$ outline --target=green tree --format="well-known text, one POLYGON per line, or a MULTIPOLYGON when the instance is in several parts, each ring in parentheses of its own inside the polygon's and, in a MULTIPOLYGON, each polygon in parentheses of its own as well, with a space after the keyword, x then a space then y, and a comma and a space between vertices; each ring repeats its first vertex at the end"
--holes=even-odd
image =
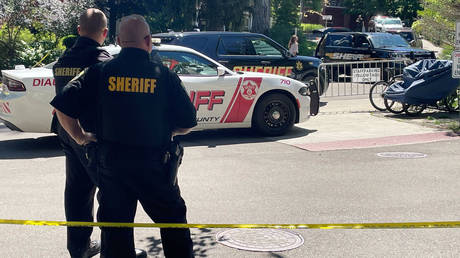
POLYGON ((116 26, 117 20, 126 15, 135 14, 143 15, 150 26, 152 32, 163 32, 169 29, 180 31, 192 29, 195 13, 195 1, 187 0, 176 0, 173 2, 167 2, 160 0, 151 0, 147 1, 141 0, 96 0, 94 3, 108 14, 109 22, 109 42, 115 42, 116 26))
MULTIPOLYGON (((273 26, 270 31, 269 36, 276 41, 286 47, 287 47, 290 37, 295 33, 295 29, 299 27, 299 22, 300 6, 298 0, 272 0, 272 16, 274 20, 273 26)), ((302 47, 302 42, 299 42, 299 54, 302 47)), ((298 39, 302 40, 303 36, 298 39)))
POLYGON ((454 47, 455 27, 455 22, 460 19, 460 0, 425 0, 423 7, 425 8, 418 12, 420 19, 413 24, 414 29, 425 36, 425 38, 439 45, 442 45, 447 50, 445 54, 444 58, 448 58, 454 47))
POLYGON ((347 7, 347 12, 354 15, 358 15, 360 14, 367 20, 372 16, 380 14, 381 15, 386 15, 398 17, 405 21, 409 27, 417 16, 417 11, 422 8, 419 0, 344 0, 344 6, 347 7))
POLYGON ((249 1, 245 0, 200 0, 201 5, 200 18, 207 21, 206 30, 222 30, 225 26, 225 30, 232 31, 238 31, 242 30, 244 19, 242 19, 244 12, 249 10, 249 1))
POLYGON ((268 33, 270 26, 270 19, 271 1, 269 0, 256 0, 254 1, 254 5, 252 8, 253 17, 253 21, 251 31, 257 33, 261 33, 265 34, 268 33))
POLYGON ((0 33, 0 68, 11 68, 16 64, 32 64, 40 59, 50 51, 53 53, 44 61, 47 62, 59 55, 59 51, 55 50, 58 46, 59 38, 75 30, 78 15, 84 8, 93 2, 90 0, 71 0, 62 2, 58 0, 0 0, 0 20, 2 23, 0 33))

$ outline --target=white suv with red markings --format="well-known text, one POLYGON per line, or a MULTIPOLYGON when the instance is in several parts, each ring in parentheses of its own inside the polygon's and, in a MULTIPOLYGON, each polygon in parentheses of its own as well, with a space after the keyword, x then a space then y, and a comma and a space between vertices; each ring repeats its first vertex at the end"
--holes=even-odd
MULTIPOLYGON (((281 135, 287 132, 294 124, 306 121, 311 114, 315 116, 318 112, 319 98, 314 89, 310 91, 310 86, 290 78, 271 74, 246 72, 233 72, 199 52, 186 47, 167 45, 157 45, 153 47, 152 58, 158 60, 178 74, 191 99, 197 110, 197 119, 198 125, 194 130, 228 128, 245 128, 252 127, 265 135, 281 135)), ((48 104, 55 95, 54 82, 51 64, 41 68, 2 71, 2 84, 0 88, 0 118, 10 129, 31 132, 48 132, 53 131, 53 124, 52 107, 48 104)), ((110 46, 106 49, 115 56, 121 48, 115 46, 110 46)))

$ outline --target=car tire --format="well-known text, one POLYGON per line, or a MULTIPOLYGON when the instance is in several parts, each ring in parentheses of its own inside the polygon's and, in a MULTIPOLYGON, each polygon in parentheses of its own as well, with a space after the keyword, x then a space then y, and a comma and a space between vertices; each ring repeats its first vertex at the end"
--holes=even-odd
POLYGON ((253 126, 257 131, 263 135, 268 136, 277 136, 285 134, 288 130, 292 128, 296 116, 296 112, 295 107, 292 101, 286 96, 282 94, 277 93, 273 93, 265 96, 260 100, 258 102, 255 108, 253 115, 253 126))

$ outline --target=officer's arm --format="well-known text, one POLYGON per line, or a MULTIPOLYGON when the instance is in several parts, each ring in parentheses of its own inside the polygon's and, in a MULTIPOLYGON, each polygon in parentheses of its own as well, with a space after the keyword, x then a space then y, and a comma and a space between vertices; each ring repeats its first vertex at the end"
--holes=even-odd
POLYGON ((95 78, 97 71, 92 66, 70 81, 64 88, 62 94, 56 96, 50 103, 56 110, 57 117, 60 123, 67 132, 77 143, 82 145, 90 142, 91 141, 96 141, 94 135, 85 132, 81 127, 78 121, 78 119, 84 107, 84 103, 90 102, 93 100, 89 96, 95 96, 95 93, 90 90, 97 88, 95 87, 90 87, 90 84, 95 82, 95 78))
POLYGON ((181 135, 189 133, 193 127, 197 126, 196 119, 196 110, 194 106, 191 102, 189 97, 178 76, 174 73, 170 72, 171 94, 171 101, 169 102, 172 106, 172 112, 171 117, 175 118, 173 125, 173 135, 181 135))
POLYGON ((77 119, 70 117, 58 110, 56 110, 56 114, 61 125, 77 144, 81 145, 85 145, 91 142, 95 142, 97 141, 94 135, 90 133, 84 131, 82 127, 80 125, 77 119))
POLYGON ((188 134, 191 130, 191 128, 175 128, 173 132, 173 136, 179 135, 183 135, 188 134))

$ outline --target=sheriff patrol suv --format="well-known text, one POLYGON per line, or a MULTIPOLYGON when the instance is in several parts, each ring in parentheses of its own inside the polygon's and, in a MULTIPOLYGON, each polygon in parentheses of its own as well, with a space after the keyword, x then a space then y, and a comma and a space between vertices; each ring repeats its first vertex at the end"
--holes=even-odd
POLYGON ((328 33, 321 39, 316 49, 315 56, 322 59, 325 62, 356 61, 388 59, 409 59, 413 62, 424 59, 435 59, 435 52, 411 47, 407 41, 398 34, 384 33, 354 32, 342 32, 340 33, 328 33))
MULTIPOLYGON (((317 115, 319 106, 319 97, 310 90, 311 86, 291 78, 272 74, 247 72, 234 72, 201 53, 186 47, 174 45, 162 45, 154 44, 152 51, 152 58, 161 62, 179 76, 189 96, 197 111, 197 125, 194 130, 229 128, 254 128, 262 134, 272 136, 285 134, 296 123, 307 121, 311 115, 317 115)), ((39 68, 11 70, 2 70, 3 79, 0 85, 0 121, 13 130, 32 132, 53 132, 55 123, 52 114, 52 106, 48 104, 55 95, 55 84, 52 72, 53 63, 39 68)), ((120 46, 112 46, 103 47, 114 56, 120 52, 120 46)))
MULTIPOLYGON (((316 84, 317 71, 321 61, 317 58, 305 56, 291 56, 288 50, 276 42, 266 36, 261 34, 242 32, 171 32, 151 35, 155 38, 161 38, 162 43, 185 46, 196 50, 208 56, 234 71, 259 72, 275 74, 290 77, 303 82, 309 85, 316 84)), ((319 92, 321 94, 326 90, 327 84, 320 83, 319 92)))

